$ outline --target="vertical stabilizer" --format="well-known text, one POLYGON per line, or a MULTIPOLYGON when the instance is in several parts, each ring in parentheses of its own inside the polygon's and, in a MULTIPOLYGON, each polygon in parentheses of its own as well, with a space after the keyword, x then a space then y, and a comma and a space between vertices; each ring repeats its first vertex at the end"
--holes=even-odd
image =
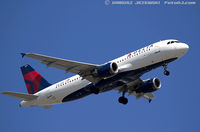
POLYGON ((32 94, 36 93, 41 90, 51 85, 48 81, 43 78, 40 74, 29 65, 24 65, 26 66, 22 66, 21 69, 25 83, 29 94, 32 94))

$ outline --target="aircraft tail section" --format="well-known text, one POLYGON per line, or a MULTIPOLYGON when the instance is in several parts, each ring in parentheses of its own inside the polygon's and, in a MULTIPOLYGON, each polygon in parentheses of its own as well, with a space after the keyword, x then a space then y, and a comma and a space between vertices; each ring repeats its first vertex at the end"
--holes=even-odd
POLYGON ((22 66, 21 69, 25 83, 29 94, 33 94, 38 92, 43 89, 51 85, 48 81, 43 78, 40 74, 29 65, 24 65, 26 66, 22 66))

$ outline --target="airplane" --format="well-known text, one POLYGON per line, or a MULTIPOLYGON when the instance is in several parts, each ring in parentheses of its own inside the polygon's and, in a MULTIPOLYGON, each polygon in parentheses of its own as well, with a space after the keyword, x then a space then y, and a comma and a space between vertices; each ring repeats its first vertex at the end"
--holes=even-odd
POLYGON ((62 104, 60 103, 76 100, 92 94, 97 94, 105 92, 112 90, 116 90, 123 94, 118 99, 119 103, 123 104, 127 104, 128 100, 125 96, 126 92, 129 95, 134 95, 138 99, 142 97, 150 102, 151 102, 154 97, 153 93, 161 88, 161 81, 156 77, 145 80, 140 79, 142 75, 152 70, 162 66, 164 69, 164 75, 169 75, 170 73, 167 69, 167 65, 171 62, 176 60, 184 55, 188 51, 189 47, 187 44, 174 39, 168 39, 151 44, 143 48, 137 50, 115 59, 100 65, 94 64, 85 63, 52 57, 34 53, 21 53, 22 57, 29 57, 34 59, 39 60, 48 67, 53 67, 69 72, 78 74, 57 83, 51 84, 46 80, 35 70, 29 65, 25 65, 21 67, 21 69, 25 82, 29 94, 13 92, 2 92, 2 94, 6 95, 22 100, 19 105, 20 107, 31 106, 40 106, 47 109, 52 107, 53 104, 62 104))

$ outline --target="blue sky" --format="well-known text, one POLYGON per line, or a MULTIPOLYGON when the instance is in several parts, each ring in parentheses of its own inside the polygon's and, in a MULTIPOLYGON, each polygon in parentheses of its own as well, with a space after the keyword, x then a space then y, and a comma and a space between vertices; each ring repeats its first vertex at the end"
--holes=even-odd
POLYGON ((198 0, 196 5, 117 5, 105 5, 103 0, 96 1, 92 0, 61 0, 57 1, 53 0, 0 0, 0 25, 1 87, 0 91, 11 91, 27 93, 25 85, 19 67, 25 64, 30 64, 50 82, 54 83, 73 75, 71 74, 66 75, 64 71, 53 68, 47 68, 38 61, 26 57, 22 59, 19 53, 24 52, 33 52, 62 58, 96 64, 100 64, 160 40, 174 38, 186 43, 190 46, 189 52, 182 58, 169 64, 168 69, 172 72, 169 77, 164 76, 162 68, 157 69, 142 76, 143 79, 158 77, 162 82, 162 87, 159 91, 155 92, 156 97, 150 105, 145 99, 136 100, 134 96, 129 96, 129 103, 126 105, 119 104, 117 100, 120 95, 116 91, 112 91, 98 95, 92 95, 79 100, 58 105, 53 106, 53 108, 48 110, 39 107, 25 108, 20 108, 18 105, 20 101, 4 95, 0 95, 0 111, 1 115, 0 120, 0 131, 4 132, 19 131, 27 131, 31 132, 42 131, 70 131, 79 132, 85 131, 90 132, 137 131, 163 131, 161 132, 178 131, 187 132, 189 131, 198 132, 200 128, 199 124, 200 120, 200 101, 199 97, 200 89, 198 84, 199 80, 199 69, 200 65, 199 60, 200 24, 200 6, 198 0))

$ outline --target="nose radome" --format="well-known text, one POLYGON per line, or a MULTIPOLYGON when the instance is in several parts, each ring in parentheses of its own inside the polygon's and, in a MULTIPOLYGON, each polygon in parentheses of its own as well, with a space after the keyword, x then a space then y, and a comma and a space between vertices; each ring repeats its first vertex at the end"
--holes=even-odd
POLYGON ((180 43, 176 45, 177 55, 179 57, 183 56, 187 51, 188 51, 189 47, 187 44, 183 43, 180 43))
POLYGON ((185 54, 188 50, 189 48, 189 46, 187 44, 183 43, 181 45, 181 51, 182 49, 185 54))
POLYGON ((189 49, 189 46, 186 44, 184 43, 182 44, 185 49, 189 49))

